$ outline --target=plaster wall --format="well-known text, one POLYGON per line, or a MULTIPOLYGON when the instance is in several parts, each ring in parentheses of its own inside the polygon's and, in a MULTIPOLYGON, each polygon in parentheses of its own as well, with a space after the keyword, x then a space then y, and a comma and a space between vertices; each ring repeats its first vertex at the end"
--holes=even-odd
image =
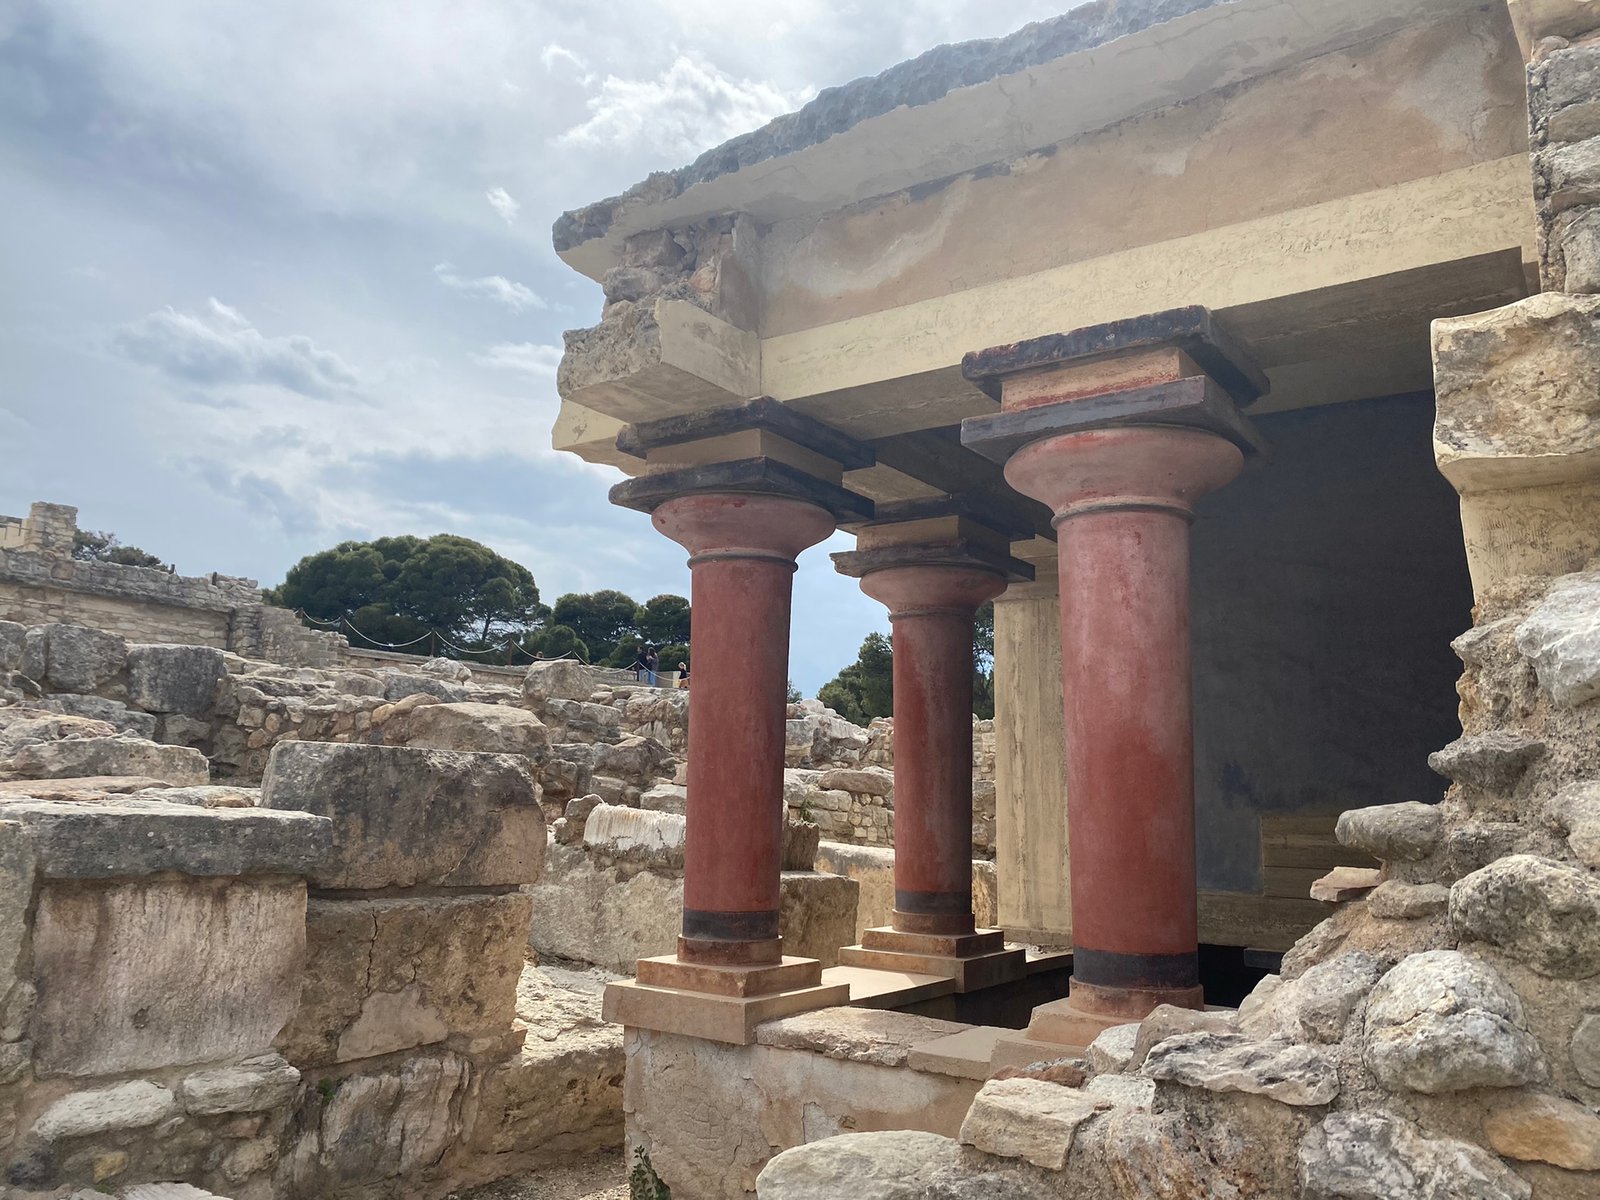
POLYGON ((858 204, 821 218, 779 223, 761 241, 762 335, 769 338, 1052 268, 1205 232, 1526 152, 1527 132, 1521 57, 1504 7, 1494 6, 1455 19, 1411 28, 1144 115, 1019 158, 858 204))

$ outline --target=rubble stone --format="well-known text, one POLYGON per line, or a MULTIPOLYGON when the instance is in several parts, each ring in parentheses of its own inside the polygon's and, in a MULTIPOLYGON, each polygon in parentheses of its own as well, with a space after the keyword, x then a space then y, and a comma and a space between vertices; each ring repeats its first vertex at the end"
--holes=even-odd
POLYGON ((1462 938, 1490 943, 1548 977, 1583 980, 1600 972, 1600 879, 1582 868, 1531 855, 1511 855, 1457 881, 1450 890, 1450 922, 1462 938))
POLYGON ((1592 1087, 1600 1088, 1600 1013, 1590 1012, 1580 1018, 1572 1036, 1570 1047, 1570 1058, 1575 1071, 1581 1079, 1592 1087))
POLYGON ((1519 651, 1532 661, 1540 684, 1560 706, 1575 707, 1600 697, 1600 571, 1563 578, 1554 584, 1541 602, 1516 629, 1516 641, 1519 651))
POLYGON ((1139 1036, 1140 1026, 1137 1022, 1111 1027, 1097 1035, 1086 1050, 1089 1066, 1097 1074, 1120 1074, 1129 1068, 1139 1036))
POLYGON ((1414 802, 1407 802, 1346 811, 1338 817, 1335 836, 1342 845, 1364 851, 1381 860, 1419 860, 1430 854, 1439 841, 1442 823, 1441 815, 1436 806, 1414 802))
POLYGON ((544 753, 549 741, 548 729, 531 711, 502 704, 459 702, 421 705, 398 718, 384 722, 381 728, 383 744, 469 752, 481 752, 539 757, 544 753))
POLYGON ((1410 1123, 1379 1112, 1342 1112, 1329 1115, 1303 1139, 1299 1151, 1299 1177, 1304 1200, 1488 1200, 1529 1200, 1532 1187, 1488 1152, 1465 1142, 1424 1136, 1410 1123))
POLYGON ((1545 816, 1566 838, 1567 847, 1582 862, 1592 868, 1600 868, 1600 782, 1584 782, 1569 785, 1557 792, 1545 806, 1545 816))
POLYGON ((184 1078, 178 1090, 185 1110, 194 1115, 206 1116, 267 1110, 287 1104, 299 1087, 300 1073, 279 1055, 274 1053, 247 1060, 235 1066, 197 1072, 184 1078))
POLYGON ((919 1200, 928 1195, 928 1184, 941 1170, 961 1162, 961 1142, 939 1135, 917 1131, 898 1131, 829 1138, 787 1150, 768 1161, 755 1182, 758 1200, 836 1200, 844 1195, 867 1200, 919 1200))
POLYGON ((1416 920, 1444 913, 1448 908, 1449 888, 1438 884, 1407 884, 1392 879, 1380 884, 1368 897, 1368 909, 1373 916, 1389 920, 1416 920))
POLYGON ((1133 1050, 1124 1070, 1135 1071, 1143 1065, 1152 1049, 1166 1039, 1180 1035, 1199 1032, 1232 1033, 1237 1029, 1237 1018, 1235 1013, 1183 1008, 1172 1005, 1159 1005, 1141 1022, 1133 1050))
MULTIPOLYGON (((1355 1008, 1383 973, 1383 965, 1372 955, 1364 951, 1352 951, 1314 965, 1295 980, 1281 982, 1267 989, 1263 1001, 1251 1008, 1248 1015, 1241 1005, 1240 1030, 1247 1035, 1259 1039, 1278 1037, 1327 1043, 1338 1043, 1355 1008)), ((1255 994, 1264 992, 1259 985, 1255 994)))
POLYGON ((1198 1032, 1169 1038, 1152 1048, 1140 1071, 1145 1077, 1218 1092, 1240 1092, 1264 1096, 1290 1106, 1312 1106, 1330 1103, 1339 1093, 1339 1078, 1333 1063, 1320 1052, 1309 1047, 1273 1041, 1257 1041, 1239 1033, 1198 1032))
POLYGON ((1435 1094, 1485 1087, 1514 1087, 1543 1078, 1547 1071, 1538 1043, 1528 1031, 1521 999, 1490 967, 1457 951, 1435 950, 1409 956, 1380 980, 1370 995, 1366 1019, 1365 1061, 1376 1077, 1389 1088, 1435 1094))
POLYGON ((1513 790, 1532 764, 1546 752, 1542 742, 1522 734, 1503 730, 1494 730, 1486 733, 1464 736, 1429 756, 1429 766, 1437 773, 1456 782, 1494 794, 1508 794, 1513 790))
POLYGON ((56 692, 92 693, 123 670, 127 657, 127 646, 123 639, 96 629, 70 624, 50 624, 42 627, 44 643, 44 672, 38 679, 56 692))
POLYGON ((419 748, 284 742, 274 748, 263 783, 263 808, 300 810, 328 817, 333 821, 333 853, 311 876, 315 887, 351 889, 427 886, 504 886, 532 882, 541 870, 546 842, 539 790, 522 758, 510 755, 471 754, 419 748))

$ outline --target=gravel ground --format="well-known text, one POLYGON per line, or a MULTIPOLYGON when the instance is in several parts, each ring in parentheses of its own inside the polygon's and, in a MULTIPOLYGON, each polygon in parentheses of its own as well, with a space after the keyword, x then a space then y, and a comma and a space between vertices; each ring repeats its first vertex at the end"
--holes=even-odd
POLYGON ((522 1177, 504 1180, 469 1192, 460 1193, 448 1200, 629 1200, 622 1154, 589 1157, 579 1162, 550 1168, 522 1177))

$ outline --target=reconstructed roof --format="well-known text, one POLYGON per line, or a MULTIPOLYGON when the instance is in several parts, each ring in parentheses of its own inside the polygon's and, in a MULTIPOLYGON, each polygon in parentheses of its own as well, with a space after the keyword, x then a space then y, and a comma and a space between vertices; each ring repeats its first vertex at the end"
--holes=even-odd
POLYGON ((1476 9, 1481 0, 1091 0, 1056 18, 1027 26, 1007 37, 942 46, 872 77, 825 90, 805 107, 709 151, 678 171, 656 173, 621 195, 562 214, 553 227, 555 249, 575 269, 596 278, 617 260, 622 241, 633 233, 684 224, 718 213, 743 212, 764 223, 826 211, 1026 154, 1078 134, 1421 21, 1476 9), (1031 87, 1007 88, 1006 78, 1025 73, 1031 87))

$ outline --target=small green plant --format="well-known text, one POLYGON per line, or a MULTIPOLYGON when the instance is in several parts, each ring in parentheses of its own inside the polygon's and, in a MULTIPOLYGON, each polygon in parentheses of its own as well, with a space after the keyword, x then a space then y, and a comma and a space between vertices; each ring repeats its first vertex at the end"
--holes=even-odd
POLYGON ((634 1165, 629 1176, 629 1190, 630 1200, 671 1200, 671 1189, 663 1182, 654 1170, 648 1155, 643 1147, 636 1147, 634 1151, 634 1165))
POLYGON ((807 823, 813 823, 813 814, 811 808, 807 802, 802 801, 796 810, 799 821, 807 823))
POLYGON ((332 1080, 328 1079, 324 1079, 318 1082, 317 1087, 318 1094, 325 1103, 331 1101, 336 1091, 336 1086, 332 1080))

